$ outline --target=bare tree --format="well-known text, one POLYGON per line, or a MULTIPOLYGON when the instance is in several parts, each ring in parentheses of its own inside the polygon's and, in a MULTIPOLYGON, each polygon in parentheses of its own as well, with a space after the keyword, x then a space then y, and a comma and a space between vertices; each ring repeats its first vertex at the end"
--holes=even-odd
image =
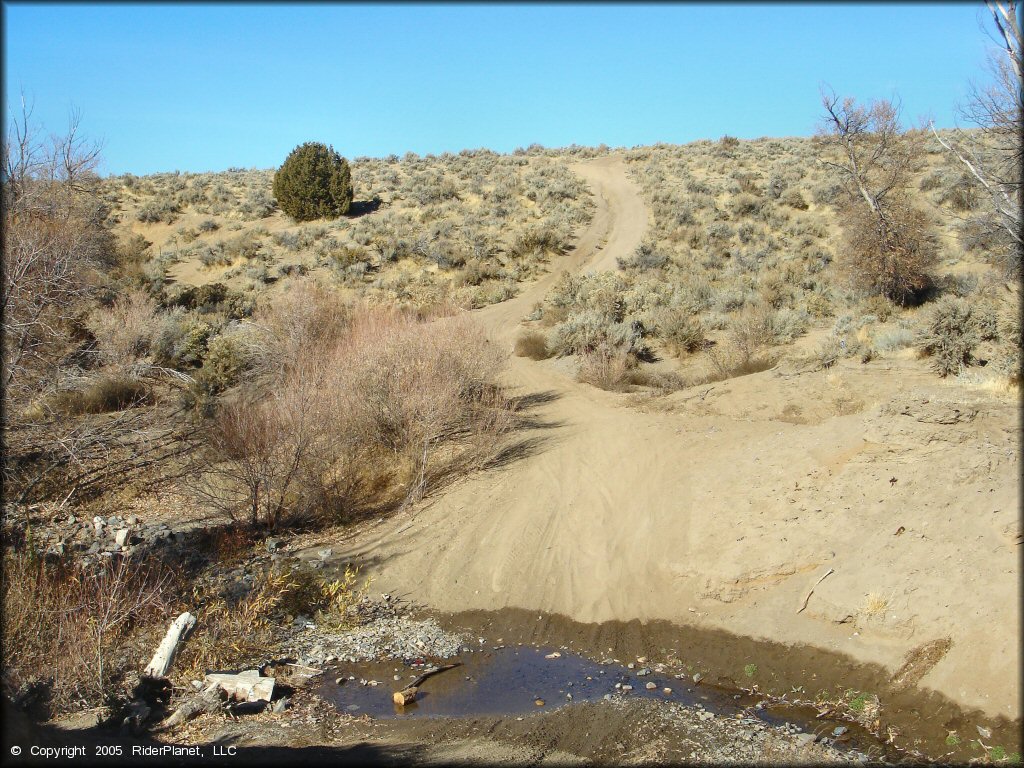
POLYGON ((859 106, 852 97, 843 99, 823 89, 821 98, 826 114, 817 140, 823 148, 822 162, 834 171, 843 183, 847 196, 839 212, 847 241, 844 262, 851 277, 863 288, 905 304, 921 293, 931 282, 931 271, 937 256, 936 242, 926 216, 911 205, 907 190, 913 175, 920 167, 921 153, 919 144, 900 127, 900 106, 884 99, 859 106))
POLYGON ((23 96, 21 114, 14 117, 2 146, 3 246, 3 276, 0 293, 4 355, 2 383, 10 405, 26 390, 36 390, 36 382, 26 375, 31 369, 45 368, 62 337, 62 323, 70 318, 85 288, 84 271, 103 257, 111 242, 109 233, 102 227, 100 207, 92 192, 100 146, 88 143, 80 136, 80 116, 73 112, 66 134, 43 140, 23 96))
POLYGON ((968 132, 958 127, 953 130, 952 137, 944 139, 931 125, 933 134, 940 144, 954 155, 986 193, 989 203, 984 215, 977 222, 986 230, 999 236, 1010 256, 1008 266, 1011 271, 1020 271, 1023 242, 1021 230, 1022 189, 1021 184, 1022 145, 1021 136, 1024 105, 1022 98, 1022 71, 1024 64, 1021 29, 1017 16, 1016 2, 990 2, 986 2, 996 30, 995 41, 999 48, 988 61, 992 82, 984 87, 973 83, 969 101, 958 109, 961 119, 977 127, 981 131, 968 132))

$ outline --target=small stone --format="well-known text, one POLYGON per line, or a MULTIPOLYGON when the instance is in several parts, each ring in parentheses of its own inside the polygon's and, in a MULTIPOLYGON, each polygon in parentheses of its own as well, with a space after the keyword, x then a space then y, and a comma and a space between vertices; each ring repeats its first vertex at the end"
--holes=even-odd
POLYGON ((285 697, 277 701, 273 706, 272 712, 276 713, 282 713, 288 708, 290 701, 289 697, 285 697))
POLYGON ((611 694, 605 694, 603 698, 606 700, 610 700, 613 698, 611 694))
POLYGON ((556 659, 561 657, 561 656, 560 652, 556 651, 545 655, 545 659, 556 659))
POLYGON ((121 547, 125 546, 128 540, 130 533, 130 529, 126 528, 123 528, 118 530, 115 534, 115 543, 117 547, 121 547))
POLYGON ((545 701, 541 698, 536 698, 534 704, 539 707, 545 705, 545 701))
POLYGON ((325 560, 333 555, 333 550, 330 548, 325 548, 318 551, 318 556, 321 560, 325 560))
POLYGON ((643 656, 637 658, 637 662, 643 664, 647 662, 647 657, 643 656))
POLYGON ((627 664, 627 668, 632 669, 636 668, 635 667, 635 664, 631 662, 627 664))
POLYGON ((796 741, 799 746, 806 746, 814 743, 817 738, 815 734, 811 733, 801 733, 796 736, 796 741))
POLYGON ((335 684, 337 685, 341 685, 345 683, 347 679, 347 678, 343 677, 339 677, 335 679, 335 684))
POLYGON ((837 726, 833 731, 833 736, 840 736, 847 732, 848 728, 844 726, 837 726))
POLYGON ((625 692, 627 692, 633 690, 633 686, 627 684, 621 686, 621 690, 625 692))
POLYGON ((654 690, 658 687, 657 686, 654 682, 647 682, 645 686, 646 690, 654 690))
POLYGON ((199 680, 192 680, 191 683, 192 687, 198 691, 202 690, 203 686, 203 682, 199 680))
POLYGON ((699 684, 702 679, 703 679, 703 675, 701 673, 697 673, 695 674, 694 674, 692 679, 695 684, 699 684))
POLYGON ((645 667, 641 669, 636 672, 637 676, 646 676, 651 674, 651 670, 650 669, 645 667))
POLYGON ((126 522, 130 526, 138 525, 139 519, 136 515, 132 515, 127 518, 126 522))
POLYGON ((671 695, 673 691, 671 687, 666 687, 663 689, 663 693, 667 695, 671 695))

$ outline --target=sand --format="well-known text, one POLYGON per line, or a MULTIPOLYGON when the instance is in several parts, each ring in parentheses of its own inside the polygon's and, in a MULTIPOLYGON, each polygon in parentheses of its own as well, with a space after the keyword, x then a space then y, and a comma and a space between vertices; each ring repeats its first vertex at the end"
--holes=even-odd
MULTIPOLYGON (((550 393, 533 414, 551 425, 521 435, 541 440, 528 455, 502 468, 473 475, 407 512, 368 526, 336 544, 337 555, 362 562, 378 588, 447 612, 517 608, 561 614, 579 622, 658 620, 791 644, 803 644, 880 665, 906 686, 919 686, 986 715, 1020 718, 1018 483, 1020 405, 1009 393, 940 380, 919 360, 899 355, 865 364, 849 359, 829 370, 805 372, 786 362, 769 371, 655 398, 605 392, 574 381, 563 360, 534 361, 513 356, 504 379, 513 394, 550 393)), ((611 269, 640 244, 649 218, 620 158, 610 155, 575 167, 595 192, 597 213, 572 250, 542 279, 512 300, 474 312, 495 342, 511 348, 521 321, 544 296, 560 271, 611 269)))

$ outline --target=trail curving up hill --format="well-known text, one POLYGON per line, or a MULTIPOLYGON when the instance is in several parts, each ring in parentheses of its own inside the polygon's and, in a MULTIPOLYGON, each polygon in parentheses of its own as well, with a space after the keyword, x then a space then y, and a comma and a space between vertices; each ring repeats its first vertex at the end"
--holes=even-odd
MULTIPOLYGON (((556 613, 584 622, 663 619, 788 643, 806 643, 896 670, 914 649, 949 636, 953 644, 945 655, 914 668, 914 682, 981 711, 1019 718, 1018 595, 1014 523, 1017 459, 1006 458, 1015 404, 991 397, 980 404, 971 423, 948 423, 915 413, 951 402, 952 393, 912 360, 890 373, 871 372, 854 363, 809 375, 771 371, 678 393, 638 407, 629 397, 574 382, 563 361, 512 357, 505 380, 514 394, 551 393, 534 415, 554 425, 532 432, 542 443, 533 453, 503 468, 471 476, 416 509, 369 526, 337 547, 339 556, 365 562, 378 588, 445 611, 514 607, 556 613), (978 500, 983 493, 986 516, 965 536, 963 499, 978 500), (864 612, 865 599, 873 593, 886 601, 880 616, 864 612), (806 610, 796 613, 809 588, 831 567, 833 574, 817 586, 806 610), (830 403, 852 393, 855 405, 829 412, 830 403), (803 408, 804 417, 783 419, 787 407, 803 408), (900 524, 910 533, 893 538, 900 524), (989 649, 982 659, 970 649, 989 649)), ((546 294, 560 272, 615 269, 615 259, 632 254, 648 227, 647 210, 621 159, 610 155, 574 167, 593 189, 598 210, 573 249, 542 279, 512 300, 475 312, 495 343, 511 346, 521 320, 546 294)))

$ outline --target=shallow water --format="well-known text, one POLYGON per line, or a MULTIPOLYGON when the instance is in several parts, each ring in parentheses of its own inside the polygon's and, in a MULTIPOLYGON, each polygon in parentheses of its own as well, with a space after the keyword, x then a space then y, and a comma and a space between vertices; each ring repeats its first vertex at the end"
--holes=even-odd
POLYGON ((392 694, 406 686, 433 663, 370 662, 339 665, 326 671, 318 693, 344 713, 382 718, 513 716, 608 698, 634 697, 660 700, 692 707, 699 705, 717 716, 734 717, 738 714, 773 726, 793 722, 799 729, 829 735, 834 727, 845 727, 844 746, 865 749, 878 744, 871 736, 846 722, 802 719, 791 711, 785 717, 757 705, 758 698, 740 692, 703 685, 637 664, 633 670, 619 663, 602 664, 562 649, 524 645, 511 645, 469 651, 448 662, 459 661, 462 665, 429 677, 420 685, 416 700, 403 708, 393 703, 392 694), (378 680, 378 686, 364 684, 360 681, 378 680))

